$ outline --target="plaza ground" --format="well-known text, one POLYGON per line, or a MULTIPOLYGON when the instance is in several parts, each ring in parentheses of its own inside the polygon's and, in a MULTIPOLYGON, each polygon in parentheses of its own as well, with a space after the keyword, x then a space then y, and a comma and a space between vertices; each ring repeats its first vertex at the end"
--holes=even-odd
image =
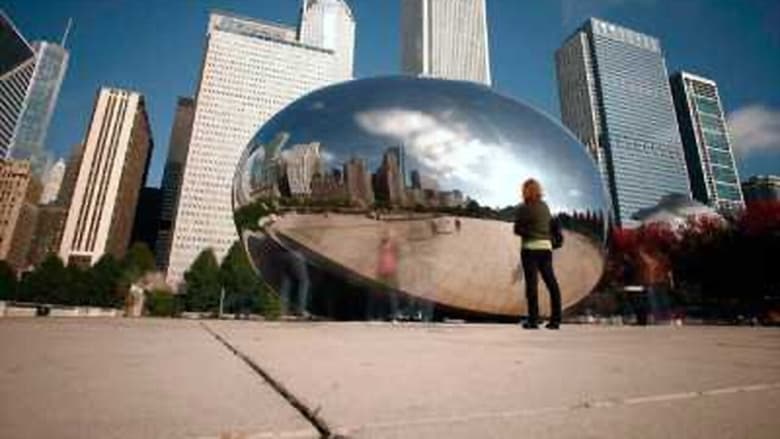
POLYGON ((566 325, 562 331, 524 331, 516 325, 415 324, 204 321, 149 319, 0 318, 0 438, 123 438, 178 437, 211 438, 320 437, 327 434, 361 438, 470 438, 474 437, 625 438, 683 437, 690 438, 775 438, 780 428, 780 330, 769 328, 704 327, 607 327, 566 325))

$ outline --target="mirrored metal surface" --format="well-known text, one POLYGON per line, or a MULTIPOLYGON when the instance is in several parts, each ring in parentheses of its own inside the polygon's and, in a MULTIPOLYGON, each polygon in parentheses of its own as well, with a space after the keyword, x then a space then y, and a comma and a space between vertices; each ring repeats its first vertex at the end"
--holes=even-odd
MULTIPOLYGON (((547 203, 564 225, 565 245, 555 252, 554 261, 566 308, 588 295, 603 271, 603 250, 608 204, 599 174, 585 147, 553 120, 530 107, 473 83, 404 77, 386 77, 353 81, 320 89, 290 104, 261 128, 242 155, 234 180, 234 212, 239 235, 259 275, 294 305, 298 300, 316 313, 347 318, 370 317, 375 302, 390 303, 411 314, 418 313, 514 316, 525 313, 524 280, 515 275, 519 259, 520 239, 512 234, 512 221, 523 181, 534 177, 542 183, 547 203)), ((548 309, 543 285, 540 289, 542 311, 548 309)))

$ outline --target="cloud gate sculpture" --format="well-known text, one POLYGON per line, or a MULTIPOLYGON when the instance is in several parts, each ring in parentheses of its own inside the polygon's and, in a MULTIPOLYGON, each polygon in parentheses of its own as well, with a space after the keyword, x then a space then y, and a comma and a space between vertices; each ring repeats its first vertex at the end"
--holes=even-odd
MULTIPOLYGON (((513 235, 512 220, 523 180, 534 176, 544 187, 546 200, 563 225, 565 244, 553 255, 565 307, 575 304, 592 290, 603 271, 608 202, 596 167, 584 146, 552 119, 526 105, 473 83, 422 78, 384 77, 347 82, 317 90, 285 107, 262 127, 242 154, 234 179, 233 206, 238 234, 259 276, 275 291, 306 298, 313 313, 346 318, 360 318, 367 302, 396 296, 408 303, 425 303, 441 315, 512 317, 525 314, 524 280, 515 275, 519 260, 520 238, 513 235), (393 245, 393 282, 387 282, 382 249, 393 245)), ((543 313, 549 308, 543 284, 539 302, 543 313)))

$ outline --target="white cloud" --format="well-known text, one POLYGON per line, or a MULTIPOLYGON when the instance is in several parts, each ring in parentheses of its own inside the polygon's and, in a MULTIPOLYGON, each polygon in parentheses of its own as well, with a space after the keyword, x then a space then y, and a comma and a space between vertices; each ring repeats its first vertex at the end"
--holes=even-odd
POLYGON ((488 143, 470 133, 466 126, 451 119, 451 115, 445 113, 434 115, 414 110, 395 108, 366 111, 356 114, 356 122, 364 129, 373 134, 390 137, 404 144, 408 154, 417 160, 425 172, 435 178, 442 188, 465 189, 467 195, 477 198, 480 202, 496 206, 516 202, 516 187, 523 178, 533 176, 539 178, 539 172, 516 157, 509 146, 498 143, 488 143))
POLYGON ((728 115, 728 123, 733 147, 736 152, 743 156, 756 152, 780 152, 780 110, 771 108, 761 105, 752 105, 736 110, 728 115))

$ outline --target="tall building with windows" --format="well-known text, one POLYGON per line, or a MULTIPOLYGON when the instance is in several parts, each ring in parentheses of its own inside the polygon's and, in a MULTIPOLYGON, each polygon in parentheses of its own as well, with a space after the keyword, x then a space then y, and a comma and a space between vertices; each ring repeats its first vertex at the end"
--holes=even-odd
POLYGON ((273 115, 298 97, 323 86, 352 78, 352 53, 340 53, 341 48, 353 48, 355 23, 349 8, 343 0, 313 0, 303 2, 301 20, 298 28, 225 13, 212 13, 208 25, 206 46, 197 93, 194 119, 175 218, 166 281, 173 286, 178 285, 189 266, 202 250, 211 247, 220 259, 237 238, 232 216, 231 193, 233 176, 239 157, 259 128, 273 115))
POLYGON ((37 205, 41 191, 41 185, 33 173, 29 162, 25 160, 16 160, 0 159, 0 260, 5 260, 17 270, 25 269, 27 254, 33 239, 38 212, 37 205))
POLYGON ((129 245, 140 191, 145 181, 153 146, 149 122, 143 97, 137 92, 111 88, 102 88, 97 95, 95 105, 84 143, 75 184, 73 190, 59 252, 61 259, 66 262, 85 266, 93 264, 106 253, 122 258, 129 245))
POLYGON ((741 184, 745 202, 749 204, 757 202, 780 202, 780 176, 776 175, 760 175, 751 177, 741 184))
POLYGON ((718 209, 732 210, 744 207, 744 202, 724 114, 716 82, 709 79, 686 72, 678 72, 670 78, 680 133, 684 149, 692 192, 695 199, 718 209))
POLYGON ((631 224, 633 215, 640 209, 656 205, 663 196, 673 193, 690 196, 690 186, 663 54, 658 39, 602 20, 591 18, 567 40, 555 55, 560 105, 562 121, 587 147, 598 164, 612 201, 614 219, 619 224, 631 224))
POLYGON ((43 173, 41 180, 43 187, 43 191, 40 198, 40 204, 44 205, 52 203, 56 201, 66 172, 66 165, 64 159, 59 159, 43 173))
POLYGON ((174 223, 180 192, 181 184, 185 166, 195 112, 195 104, 194 99, 187 97, 179 97, 169 143, 168 155, 163 174, 161 189, 161 205, 158 235, 155 245, 155 257, 158 268, 165 270, 167 266, 174 227, 174 223))
POLYGON ((352 78, 353 71, 355 20, 349 7, 344 0, 303 0, 298 31, 298 39, 302 44, 332 50, 334 54, 334 76, 341 78, 352 78))
POLYGON ((16 28, 8 16, 0 9, 0 159, 8 157, 12 142, 36 64, 35 53, 32 47, 16 28))
POLYGON ((45 151, 44 144, 59 92, 67 67, 69 54, 63 45, 39 40, 30 45, 18 31, 8 17, 0 10, 0 56, 4 58, 0 62, 0 116, 0 156, 30 161, 34 173, 40 175, 48 165, 48 156, 45 151))
POLYGON ((35 67, 11 145, 10 154, 12 158, 30 160, 34 170, 38 174, 42 173, 47 166, 50 158, 45 149, 45 140, 54 111, 59 93, 68 65, 69 53, 63 46, 50 42, 40 41, 34 42, 32 46, 35 52, 35 67))
POLYGON ((401 27, 402 71, 406 74, 476 82, 491 86, 491 81, 486 0, 401 0, 401 27))

